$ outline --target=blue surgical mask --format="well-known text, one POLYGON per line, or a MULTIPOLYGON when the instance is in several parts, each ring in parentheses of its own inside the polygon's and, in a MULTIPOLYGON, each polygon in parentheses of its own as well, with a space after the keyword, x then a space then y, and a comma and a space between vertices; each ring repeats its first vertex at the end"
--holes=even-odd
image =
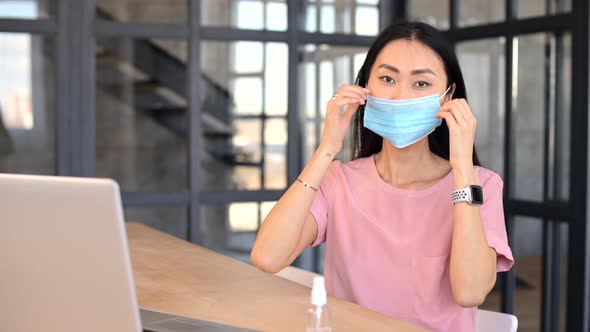
POLYGON ((402 100, 394 100, 382 99, 369 96, 368 95, 364 111, 364 127, 370 130, 389 141, 395 146, 399 148, 404 148, 415 143, 430 134, 442 123, 442 119, 434 118, 441 106, 440 99, 448 92, 451 86, 440 96, 436 94, 429 96, 419 98, 402 100))

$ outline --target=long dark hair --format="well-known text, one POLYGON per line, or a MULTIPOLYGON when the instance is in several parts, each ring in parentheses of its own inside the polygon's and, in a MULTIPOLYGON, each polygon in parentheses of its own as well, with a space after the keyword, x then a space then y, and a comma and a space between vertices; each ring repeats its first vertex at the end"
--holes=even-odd
MULTIPOLYGON (((462 98, 467 99, 465 84, 456 55, 451 45, 441 32, 429 25, 421 22, 409 22, 405 21, 392 24, 380 33, 370 48, 363 64, 356 77, 355 84, 363 87, 367 85, 371 69, 380 51, 389 43, 398 39, 417 41, 431 48, 442 59, 447 77, 447 87, 454 83, 456 85, 453 98, 462 98)), ((370 156, 382 150, 383 138, 363 126, 364 113, 364 105, 361 105, 355 115, 353 129, 353 149, 354 159, 370 156)), ((444 159, 449 160, 449 130, 444 118, 442 124, 428 136, 429 147, 432 152, 444 159)), ((478 166, 481 164, 473 147, 473 163, 478 166)))

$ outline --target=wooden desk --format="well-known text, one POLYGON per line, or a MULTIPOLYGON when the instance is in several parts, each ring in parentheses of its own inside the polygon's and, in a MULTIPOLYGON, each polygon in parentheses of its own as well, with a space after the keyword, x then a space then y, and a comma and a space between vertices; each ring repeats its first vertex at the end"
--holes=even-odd
MULTIPOLYGON (((141 307, 187 317, 208 320, 266 331, 295 331, 300 332, 305 330, 305 313, 310 301, 310 289, 277 276, 260 271, 252 266, 211 251, 137 223, 127 223, 127 230, 138 300, 141 307)), ((328 302, 331 307, 334 330, 338 332, 343 331, 426 331, 407 323, 394 320, 384 315, 343 300, 330 297, 328 302)))

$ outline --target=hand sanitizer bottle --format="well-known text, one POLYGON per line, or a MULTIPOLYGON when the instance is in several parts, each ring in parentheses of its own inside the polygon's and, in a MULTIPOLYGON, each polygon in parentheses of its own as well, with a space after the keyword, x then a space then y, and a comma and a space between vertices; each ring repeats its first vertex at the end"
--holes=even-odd
POLYGON ((327 302, 327 296, 324 281, 324 277, 314 277, 311 301, 311 306, 307 311, 307 325, 306 332, 332 332, 332 327, 330 311, 327 302))

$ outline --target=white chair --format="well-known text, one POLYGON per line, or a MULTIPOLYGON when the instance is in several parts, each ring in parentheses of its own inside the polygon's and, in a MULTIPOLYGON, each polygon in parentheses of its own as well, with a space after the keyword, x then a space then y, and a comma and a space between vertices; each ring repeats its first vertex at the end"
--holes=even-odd
POLYGON ((476 332, 516 332, 518 325, 518 320, 516 316, 509 314, 478 309, 476 319, 476 332))
MULTIPOLYGON (((476 319, 476 332, 517 332, 518 320, 516 316, 508 314, 479 309, 478 308, 476 319)), ((276 275, 307 287, 312 288, 314 277, 322 275, 295 267, 289 266, 275 274, 276 275)))

